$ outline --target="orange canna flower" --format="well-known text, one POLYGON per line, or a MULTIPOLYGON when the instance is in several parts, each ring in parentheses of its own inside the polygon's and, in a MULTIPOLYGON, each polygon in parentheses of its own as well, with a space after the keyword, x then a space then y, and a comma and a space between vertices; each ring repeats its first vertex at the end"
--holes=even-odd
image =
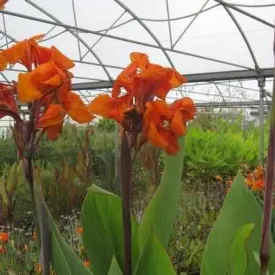
POLYGON ((178 138, 186 133, 186 122, 194 117, 196 110, 193 101, 189 98, 185 98, 177 101, 170 105, 166 104, 164 100, 167 94, 170 90, 179 86, 188 80, 173 69, 163 67, 155 64, 150 64, 147 54, 137 53, 131 53, 131 63, 122 72, 117 78, 113 86, 112 95, 101 95, 95 98, 88 106, 90 112, 104 117, 113 119, 120 123, 125 131, 131 134, 130 146, 136 145, 138 134, 142 133, 139 146, 148 140, 154 145, 162 148, 171 154, 175 154, 179 149, 178 142, 178 138), (126 95, 121 95, 121 88, 126 89, 126 95), (153 101, 155 97, 163 100, 153 101))
POLYGON ((77 227, 76 229, 76 233, 81 234, 83 234, 83 228, 81 227, 77 227))
POLYGON ((250 173, 246 176, 245 180, 245 183, 249 186, 251 186, 249 187, 253 186, 254 181, 254 177, 252 173, 250 173))
POLYGON ((56 66, 52 60, 48 62, 43 64, 39 66, 34 70, 32 72, 19 74, 18 81, 18 91, 19 99, 22 103, 26 103, 35 100, 41 99, 47 93, 55 91, 55 89, 59 88, 63 85, 67 85, 68 79, 65 73, 56 66))
POLYGON ((195 106, 191 98, 185 97, 187 98, 180 99, 171 104, 169 109, 171 118, 171 129, 179 136, 185 135, 186 129, 186 122, 190 120, 194 117, 196 110, 195 106))
POLYGON ((45 35, 38 35, 31 38, 17 43, 11 47, 0 52, 0 70, 4 70, 9 62, 9 64, 12 64, 19 63, 23 65, 27 68, 28 72, 32 70, 32 64, 36 62, 36 63, 40 64, 40 60, 39 55, 37 56, 36 52, 40 52, 36 49, 39 47, 36 41, 40 40, 45 35))
POLYGON ((108 95, 100 95, 94 99, 89 105, 88 108, 92 113, 108 118, 116 120, 119 123, 123 123, 125 110, 130 107, 131 100, 132 100, 131 96, 127 95, 122 96, 117 98, 113 98, 108 95))
POLYGON ((261 166, 260 166, 256 167, 256 169, 254 170, 254 174, 256 178, 263 178, 264 176, 264 168, 261 166))
POLYGON ((91 262, 87 260, 83 262, 84 266, 88 268, 91 266, 91 262))
POLYGON ((63 121, 65 116, 65 112, 61 105, 57 104, 50 104, 46 111, 45 112, 39 119, 37 123, 37 127, 39 128, 43 128, 47 134, 49 139, 53 140, 57 138, 61 132, 63 127, 63 121))
POLYGON ((174 154, 178 151, 179 147, 177 141, 179 136, 184 135, 186 131, 186 127, 185 123, 194 116, 195 112, 195 106, 190 98, 184 98, 174 102, 173 104, 169 105, 164 102, 160 100, 147 102, 146 106, 146 110, 144 116, 144 126, 145 136, 147 135, 148 139, 152 144, 156 146, 165 149, 169 154, 174 154))
POLYGON ((9 234, 6 232, 1 232, 0 235, 0 242, 8 242, 9 238, 9 234))
POLYGON ((264 180, 260 179, 258 180, 257 180, 253 183, 252 188, 253 190, 258 191, 263 190, 264 188, 264 180))
POLYGON ((18 112, 17 107, 14 96, 16 89, 14 86, 1 83, 0 84, 0 119, 8 115, 12 116, 14 119, 18 118, 18 112))
POLYGON ((68 92, 67 97, 64 102, 61 101, 66 112, 73 120, 79 123, 87 123, 91 121, 94 117, 88 110, 88 109, 83 102, 80 97, 80 96, 72 92, 68 92))

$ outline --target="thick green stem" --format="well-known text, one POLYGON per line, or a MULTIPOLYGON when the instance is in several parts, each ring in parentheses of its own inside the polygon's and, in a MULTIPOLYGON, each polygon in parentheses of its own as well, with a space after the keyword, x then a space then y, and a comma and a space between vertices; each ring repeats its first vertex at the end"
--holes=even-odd
POLYGON ((120 171, 121 190, 122 198, 122 210, 123 222, 124 244, 124 275, 132 275, 132 265, 131 242, 131 193, 132 175, 132 171, 131 152, 129 146, 128 140, 125 131, 122 137, 121 148, 120 171))

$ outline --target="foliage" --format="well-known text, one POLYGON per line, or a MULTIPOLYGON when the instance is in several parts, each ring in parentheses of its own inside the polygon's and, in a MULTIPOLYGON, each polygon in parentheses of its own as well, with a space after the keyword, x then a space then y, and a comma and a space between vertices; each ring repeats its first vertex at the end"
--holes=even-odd
MULTIPOLYGON (((201 270, 201 275, 235 274, 230 271, 235 270, 236 266, 232 266, 232 262, 230 262, 232 258, 232 249, 239 250, 239 257, 248 258, 247 266, 243 267, 246 271, 242 274, 259 274, 259 266, 254 256, 254 253, 258 253, 260 246, 260 242, 262 219, 262 212, 260 207, 252 192, 248 188, 240 175, 235 180, 229 191, 217 221, 211 231, 204 253, 201 270), (238 246, 243 246, 243 242, 236 243, 236 237, 240 229, 248 223, 253 223, 255 227, 252 234, 247 239, 247 244, 245 249, 238 246)), ((272 242, 271 259, 269 269, 270 274, 273 274, 275 270, 275 247, 272 242)), ((239 264, 237 260, 234 264, 239 264)))

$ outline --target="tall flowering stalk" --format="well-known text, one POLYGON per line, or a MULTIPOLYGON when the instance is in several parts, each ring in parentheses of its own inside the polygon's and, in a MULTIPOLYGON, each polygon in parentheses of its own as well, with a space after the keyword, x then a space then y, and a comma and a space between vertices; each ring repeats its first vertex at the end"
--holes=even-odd
MULTIPOLYGON (((270 258, 270 248, 271 222, 272 217, 273 197, 274 174, 275 160, 275 77, 274 75, 273 86, 273 91, 271 112, 270 121, 269 146, 268 145, 267 163, 265 181, 264 204, 264 214, 262 228, 262 232, 260 253, 261 275, 265 275, 268 274, 268 265, 270 258)), ((275 39, 274 41, 273 52, 275 58, 275 39)))
POLYGON ((167 68, 154 64, 150 63, 147 55, 140 53, 131 53, 131 63, 123 70, 114 83, 111 95, 100 95, 91 102, 88 107, 90 112, 104 117, 116 120, 122 127, 121 144, 120 171, 122 202, 122 208, 124 239, 124 275, 128 275, 132 274, 131 246, 131 196, 132 174, 132 151, 137 150, 147 141, 154 145, 163 149, 169 154, 175 154, 179 151, 178 138, 186 134, 186 122, 192 119, 196 111, 193 101, 189 98, 184 98, 176 101, 169 105, 165 101, 166 96, 171 89, 179 87, 188 80, 173 69, 167 68))
MULTIPOLYGON (((5 70, 8 64, 20 64, 26 68, 27 72, 18 74, 18 79, 11 84, 0 83, 0 118, 7 116, 13 117, 15 123, 12 128, 19 156, 23 163, 24 174, 28 182, 32 201, 37 229, 39 225, 34 192, 34 178, 32 162, 32 158, 38 147, 39 140, 45 132, 50 140, 56 139, 62 131, 63 123, 65 116, 68 115, 74 120, 80 123, 89 123, 94 117, 88 110, 79 96, 71 91, 71 79, 74 75, 68 70, 74 67, 74 63, 60 52, 57 48, 53 47, 49 48, 41 46, 37 43, 44 35, 39 35, 23 41, 7 49, 0 52, 0 71, 5 70), (28 119, 23 119, 19 109, 19 105, 25 106, 28 114, 28 119)), ((43 274, 49 274, 49 266, 43 266, 43 274)))

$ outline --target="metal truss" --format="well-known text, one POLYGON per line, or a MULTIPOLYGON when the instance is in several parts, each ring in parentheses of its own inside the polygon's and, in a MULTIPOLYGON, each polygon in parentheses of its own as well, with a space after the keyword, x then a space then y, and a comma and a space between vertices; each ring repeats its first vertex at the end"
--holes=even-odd
MULTIPOLYGON (((198 105, 203 104, 214 105, 215 101, 220 106, 228 106, 233 103, 231 99, 239 99, 243 101, 242 106, 248 106, 247 102, 251 102, 251 98, 238 94, 240 88, 244 89, 246 93, 253 92, 260 98, 260 87, 255 89, 231 84, 231 81, 255 80, 259 82, 263 79, 271 78, 274 74, 274 68, 265 68, 261 67, 259 59, 254 50, 248 37, 236 15, 240 14, 249 18, 260 24, 266 28, 274 29, 274 24, 254 14, 252 9, 270 8, 275 7, 275 3, 265 4, 252 4, 248 5, 236 3, 232 4, 222 0, 205 0, 196 11, 182 16, 173 17, 171 11, 171 3, 167 0, 163 0, 165 3, 166 13, 166 17, 162 18, 147 18, 139 15, 134 9, 129 6, 122 0, 113 0, 121 10, 120 14, 107 27, 96 30, 80 25, 77 10, 78 1, 72 0, 67 0, 72 10, 72 19, 73 24, 67 24, 44 8, 34 0, 17 0, 23 2, 38 12, 30 14, 15 12, 7 6, 7 10, 1 10, 2 16, 2 24, 3 28, 0 28, 0 50, 8 47, 19 40, 10 31, 11 29, 7 23, 7 18, 18 18, 32 22, 38 22, 49 27, 41 43, 51 41, 65 34, 70 34, 77 43, 78 57, 71 58, 77 64, 82 64, 94 68, 102 68, 105 76, 99 78, 83 76, 78 73, 75 77, 75 81, 73 85, 73 90, 78 91, 81 96, 86 100, 94 96, 93 90, 102 90, 112 88, 113 80, 113 75, 112 70, 122 71, 123 67, 115 62, 109 64, 103 61, 102 56, 94 49, 99 47, 104 40, 119 41, 126 44, 131 43, 136 46, 147 47, 151 49, 159 49, 167 60, 171 67, 176 68, 175 64, 174 55, 191 58, 219 65, 226 65, 232 70, 228 71, 210 72, 203 72, 185 75, 188 79, 189 83, 180 89, 177 93, 180 97, 187 94, 200 95, 197 99, 198 105), (202 15, 205 16, 209 13, 222 8, 223 8, 241 36, 254 66, 248 66, 244 64, 229 61, 195 53, 190 49, 188 52, 181 49, 178 43, 184 40, 187 33, 192 32, 192 28, 194 24, 202 15), (144 42, 137 37, 134 39, 119 35, 115 35, 114 31, 129 25, 134 22, 137 23, 151 39, 150 42, 144 42), (153 23, 159 23, 157 22, 167 23, 169 42, 169 46, 165 46, 161 40, 149 26, 153 23), (187 22, 188 22, 177 36, 173 32, 173 22, 187 22), (203 92, 197 88, 208 83, 210 86, 215 88, 215 92, 203 92), (91 43, 86 40, 85 35, 90 35, 97 36, 96 42, 91 43), (232 89, 238 92, 225 94, 224 88, 232 89), (208 102, 206 102, 202 95, 209 96, 208 102), (94 61, 90 61, 87 56, 92 56, 94 61)), ((9 82, 12 80, 9 75, 1 72, 2 81, 9 82)), ((7 70, 14 73, 22 70, 12 66, 7 70)))

